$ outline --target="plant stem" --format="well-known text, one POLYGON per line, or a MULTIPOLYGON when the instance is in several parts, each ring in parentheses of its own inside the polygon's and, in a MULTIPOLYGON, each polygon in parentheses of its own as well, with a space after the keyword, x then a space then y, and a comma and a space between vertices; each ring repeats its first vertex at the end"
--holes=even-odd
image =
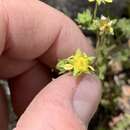
POLYGON ((103 67, 103 69, 101 72, 101 66, 105 66, 107 62, 105 62, 107 58, 107 54, 105 53, 108 53, 103 51, 107 51, 106 48, 106 39, 105 35, 101 35, 98 33, 97 32, 97 37, 96 52, 96 58, 97 56, 95 63, 95 64, 97 67, 97 73, 100 79, 103 80, 104 80, 106 70, 107 69, 103 67))
POLYGON ((94 12, 93 19, 96 19, 98 7, 97 1, 95 4, 94 12))
POLYGON ((99 55, 100 56, 99 52, 100 54, 100 39, 101 41, 99 34, 97 32, 97 37, 96 50, 96 58, 97 56, 96 61, 96 65, 98 65, 99 64, 98 59, 99 55))
POLYGON ((101 50, 100 51, 101 47, 100 49, 101 45, 100 47, 101 39, 101 38, 97 32, 97 37, 96 50, 96 57, 95 66, 97 66, 97 74, 99 77, 100 79, 100 70, 99 72, 100 59, 99 61, 101 50))
POLYGON ((97 41, 96 45, 96 49, 97 51, 100 43, 100 37, 98 33, 97 34, 97 41))

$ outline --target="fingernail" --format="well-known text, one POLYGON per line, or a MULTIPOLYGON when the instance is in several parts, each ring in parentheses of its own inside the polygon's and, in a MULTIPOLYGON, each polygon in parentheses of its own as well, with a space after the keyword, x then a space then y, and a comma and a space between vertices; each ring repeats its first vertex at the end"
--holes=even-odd
POLYGON ((74 109, 76 113, 82 121, 86 123, 90 121, 91 118, 95 112, 97 108, 99 101, 100 101, 101 93, 100 81, 95 77, 97 76, 91 75, 87 75, 82 78, 81 79, 79 83, 76 91, 74 95, 73 102, 74 109))

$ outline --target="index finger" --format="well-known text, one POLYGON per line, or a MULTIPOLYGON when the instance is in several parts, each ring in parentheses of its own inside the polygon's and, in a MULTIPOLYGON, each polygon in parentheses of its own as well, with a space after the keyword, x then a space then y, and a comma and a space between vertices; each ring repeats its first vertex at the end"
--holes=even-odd
POLYGON ((6 12, 6 16, 7 16, 6 20, 7 26, 6 24, 7 29, 6 34, 6 44, 4 54, 12 58, 27 60, 32 60, 37 58, 40 57, 39 59, 46 64, 52 66, 56 63, 57 59, 60 59, 66 57, 70 55, 78 48, 90 54, 92 53, 92 48, 90 44, 88 42, 77 26, 68 18, 64 15, 58 11, 39 1, 33 1, 13 0, 7 1, 9 0, 6 0, 2 1, 3 8, 3 12, 6 12))

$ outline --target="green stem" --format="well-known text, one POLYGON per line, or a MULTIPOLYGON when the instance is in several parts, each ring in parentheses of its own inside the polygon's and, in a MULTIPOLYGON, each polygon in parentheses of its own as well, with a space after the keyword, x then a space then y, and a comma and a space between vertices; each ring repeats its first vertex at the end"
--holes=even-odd
POLYGON ((105 71, 101 71, 100 73, 100 69, 99 69, 101 65, 106 64, 104 63, 105 59, 103 59, 107 57, 104 57, 104 52, 102 51, 105 51, 104 48, 105 50, 104 46, 106 42, 105 35, 99 35, 99 33, 97 33, 97 38, 96 51, 96 57, 97 57, 95 62, 97 69, 97 73, 100 79, 103 80, 104 79, 103 75, 105 75, 105 71))
POLYGON ((100 51, 100 44, 101 38, 99 34, 97 32, 97 37, 96 50, 96 58, 95 65, 97 68, 97 75, 99 76, 100 75, 99 68, 98 69, 100 62, 99 64, 100 51))
POLYGON ((95 4, 94 12, 93 19, 96 19, 98 7, 97 1, 95 4))
POLYGON ((96 50, 96 58, 97 56, 96 61, 96 65, 98 65, 99 61, 98 63, 98 58, 100 55, 100 45, 101 39, 99 34, 97 32, 97 37, 96 50))
POLYGON ((96 46, 96 50, 98 50, 100 42, 100 37, 98 33, 97 34, 97 41, 96 46))

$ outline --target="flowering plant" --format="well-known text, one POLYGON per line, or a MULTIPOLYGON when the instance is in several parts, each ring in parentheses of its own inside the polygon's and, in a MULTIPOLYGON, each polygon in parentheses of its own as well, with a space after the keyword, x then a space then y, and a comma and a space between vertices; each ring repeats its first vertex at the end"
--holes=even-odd
POLYGON ((77 50, 74 55, 71 56, 65 59, 59 60, 59 61, 56 67, 60 72, 58 73, 62 74, 69 71, 72 72, 73 76, 78 76, 85 73, 89 73, 95 70, 94 69, 92 66, 91 66, 93 62, 94 58, 95 57, 89 56, 85 53, 80 51, 80 49, 77 49, 77 50))
MULTIPOLYGON (((84 10, 83 13, 78 13, 78 15, 76 19, 76 21, 83 30, 87 30, 92 32, 95 33, 96 37, 96 56, 94 64, 96 67, 95 71, 101 80, 103 80, 105 79, 105 75, 107 71, 108 68, 107 67, 109 63, 112 59, 111 58, 112 56, 110 55, 115 48, 116 51, 116 44, 121 40, 118 38, 122 38, 123 35, 127 36, 127 39, 130 35, 130 21, 125 19, 112 19, 108 16, 106 16, 103 14, 102 14, 99 16, 97 16, 98 8, 99 8, 101 4, 109 4, 113 2, 113 0, 88 0, 90 3, 93 2, 95 3, 95 6, 93 10, 91 9, 84 10), (115 44, 112 43, 114 42, 115 44)), ((74 76, 78 76, 82 74, 83 73, 89 73, 93 71, 93 68, 91 68, 91 62, 93 58, 92 59, 84 53, 79 50, 77 50, 74 55, 69 57, 65 59, 59 60, 59 61, 56 67, 60 72, 60 74, 71 71, 74 76), (82 62, 86 60, 88 62, 82 62)), ((122 56, 123 54, 124 50, 123 52, 122 50, 122 56)), ((122 58, 122 62, 123 60, 125 58, 122 58)))

